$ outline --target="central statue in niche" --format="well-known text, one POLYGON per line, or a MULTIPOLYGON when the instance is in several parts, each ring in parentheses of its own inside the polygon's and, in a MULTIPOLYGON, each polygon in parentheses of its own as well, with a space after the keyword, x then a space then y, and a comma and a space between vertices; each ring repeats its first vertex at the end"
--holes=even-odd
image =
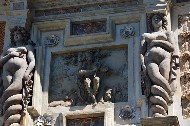
POLYGON ((149 99, 150 105, 150 113, 154 117, 160 117, 167 116, 168 114, 168 104, 173 102, 172 101, 172 96, 174 91, 172 90, 173 86, 172 87, 173 80, 177 79, 176 78, 176 74, 175 71, 179 65, 178 58, 179 58, 179 54, 178 45, 176 40, 172 31, 167 31, 166 24, 167 26, 167 21, 164 14, 159 13, 157 14, 152 14, 149 19, 150 29, 154 32, 150 33, 145 33, 142 35, 141 48, 141 56, 142 66, 143 76, 142 74, 145 91, 144 89, 145 96, 146 94, 149 99))

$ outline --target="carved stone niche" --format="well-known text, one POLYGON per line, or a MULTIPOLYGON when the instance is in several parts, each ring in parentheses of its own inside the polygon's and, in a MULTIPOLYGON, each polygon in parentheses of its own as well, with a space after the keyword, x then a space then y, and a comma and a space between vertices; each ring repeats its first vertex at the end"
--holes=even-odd
POLYGON ((181 74, 180 78, 182 90, 182 95, 181 99, 182 103, 182 113, 185 119, 190 117, 190 83, 190 63, 189 65, 190 57, 190 33, 189 29, 190 25, 190 15, 179 15, 178 22, 179 20, 179 30, 180 28, 182 32, 179 35, 180 59, 180 69, 181 71, 180 76, 181 74))
POLYGON ((78 106, 92 104, 110 102, 114 103, 119 102, 128 102, 128 63, 127 56, 128 51, 127 47, 118 47, 120 48, 97 49, 93 49, 80 52, 73 52, 61 54, 53 54, 52 57, 50 75, 49 98, 49 107, 64 106, 78 106), (114 61, 117 59, 117 62, 114 61))

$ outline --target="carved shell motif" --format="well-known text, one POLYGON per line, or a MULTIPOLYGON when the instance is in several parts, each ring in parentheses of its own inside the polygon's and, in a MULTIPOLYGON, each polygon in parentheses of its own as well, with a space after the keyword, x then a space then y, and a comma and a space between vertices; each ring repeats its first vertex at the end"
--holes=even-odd
POLYGON ((60 40, 60 38, 56 35, 49 35, 45 41, 45 45, 51 47, 52 47, 58 44, 60 40))

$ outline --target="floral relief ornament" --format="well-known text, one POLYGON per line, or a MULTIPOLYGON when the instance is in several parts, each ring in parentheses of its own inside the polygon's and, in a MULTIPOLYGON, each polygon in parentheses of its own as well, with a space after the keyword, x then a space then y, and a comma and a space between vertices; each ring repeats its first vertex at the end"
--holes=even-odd
POLYGON ((133 119, 135 117, 136 113, 135 112, 135 108, 129 105, 127 105, 121 109, 119 114, 119 118, 123 119, 124 120, 129 119, 133 119))
POLYGON ((125 26, 124 27, 124 28, 120 30, 120 36, 124 39, 130 38, 130 37, 135 35, 135 30, 133 26, 129 25, 125 26))
POLYGON ((52 35, 54 34, 50 35, 46 38, 45 42, 45 46, 46 45, 50 47, 52 47, 56 45, 60 42, 60 38, 56 35, 52 35))

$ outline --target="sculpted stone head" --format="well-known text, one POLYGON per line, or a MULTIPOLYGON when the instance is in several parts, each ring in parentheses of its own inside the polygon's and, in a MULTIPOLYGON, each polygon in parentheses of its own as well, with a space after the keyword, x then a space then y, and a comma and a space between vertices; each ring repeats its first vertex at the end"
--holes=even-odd
POLYGON ((16 44, 16 43, 21 42, 24 44, 22 45, 26 45, 28 40, 29 40, 30 35, 24 27, 16 26, 12 29, 11 30, 11 35, 10 33, 11 37, 11 43, 14 47, 16 44))
POLYGON ((148 23, 151 31, 154 32, 155 30, 155 28, 160 28, 161 26, 163 30, 167 30, 167 29, 166 25, 167 27, 167 22, 165 14, 161 13, 152 13, 154 14, 150 14, 148 18, 148 23))
POLYGON ((152 24, 153 28, 162 27, 162 18, 158 15, 157 14, 153 16, 152 19, 152 24))

